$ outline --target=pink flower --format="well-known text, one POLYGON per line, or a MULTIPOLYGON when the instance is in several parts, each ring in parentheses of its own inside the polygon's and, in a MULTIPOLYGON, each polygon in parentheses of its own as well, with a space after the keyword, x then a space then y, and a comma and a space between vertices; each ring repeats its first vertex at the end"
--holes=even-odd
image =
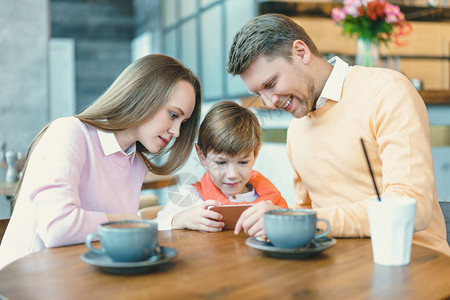
POLYGON ((397 16, 392 14, 386 14, 385 21, 388 23, 396 23, 398 20, 397 16))
POLYGON ((400 8, 398 6, 387 3, 386 4, 384 10, 385 16, 386 14, 385 21, 388 23, 396 23, 400 21, 401 21, 400 18, 404 21, 404 17, 403 13, 400 12, 400 8))
POLYGON ((344 6, 351 6, 358 7, 362 5, 362 4, 361 0, 344 0, 344 6))
POLYGON ((345 19, 346 17, 346 15, 343 9, 337 8, 333 8, 331 14, 332 18, 336 23, 340 21, 345 19))
POLYGON ((385 13, 387 14, 391 14, 396 15, 400 14, 400 10, 399 6, 393 5, 389 3, 385 3, 385 13))
POLYGON ((359 11, 358 9, 362 4, 360 0, 345 0, 344 2, 344 6, 343 11, 347 14, 352 16, 356 18, 357 17, 359 16, 359 11))
POLYGON ((359 38, 368 39, 377 43, 384 42, 386 43, 395 38, 395 42, 399 45, 407 44, 398 40, 398 36, 403 35, 407 35, 411 30, 411 25, 405 22, 405 15, 400 11, 400 7, 386 2, 386 0, 343 0, 344 3, 343 8, 333 8, 331 14, 333 21, 344 29, 344 34, 350 36, 356 35, 359 38))
POLYGON ((347 6, 349 7, 344 7, 343 10, 345 13, 345 14, 350 15, 355 18, 359 16, 360 13, 359 12, 358 8, 353 6, 347 6))

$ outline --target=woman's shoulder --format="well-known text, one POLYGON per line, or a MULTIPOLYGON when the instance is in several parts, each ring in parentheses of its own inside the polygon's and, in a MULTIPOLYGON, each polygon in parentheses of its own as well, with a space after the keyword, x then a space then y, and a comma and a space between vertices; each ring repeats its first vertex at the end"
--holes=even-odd
POLYGON ((86 127, 86 125, 81 121, 77 118, 73 116, 69 116, 71 117, 61 117, 56 119, 51 122, 50 127, 62 127, 66 128, 71 127, 86 127))
POLYGON ((75 117, 63 117, 53 120, 48 126, 43 135, 41 140, 51 144, 55 143, 62 144, 79 144, 80 147, 84 140, 90 140, 90 131, 86 124, 81 121, 75 117))
POLYGON ((48 130, 50 132, 56 133, 60 133, 64 132, 64 134, 68 135, 85 132, 88 130, 87 125, 81 121, 77 118, 72 116, 73 117, 63 117, 53 120, 50 124, 48 130))

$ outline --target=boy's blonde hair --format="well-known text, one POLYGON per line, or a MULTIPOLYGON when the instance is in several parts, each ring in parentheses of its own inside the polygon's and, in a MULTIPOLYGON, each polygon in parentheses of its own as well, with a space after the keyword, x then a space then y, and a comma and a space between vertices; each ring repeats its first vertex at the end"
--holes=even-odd
POLYGON ((230 101, 223 101, 214 105, 205 117, 200 127, 198 141, 197 143, 205 158, 210 151, 217 154, 223 153, 232 157, 234 157, 240 154, 248 155, 253 151, 254 155, 257 155, 261 142, 261 132, 260 125, 256 116, 248 109, 230 101))

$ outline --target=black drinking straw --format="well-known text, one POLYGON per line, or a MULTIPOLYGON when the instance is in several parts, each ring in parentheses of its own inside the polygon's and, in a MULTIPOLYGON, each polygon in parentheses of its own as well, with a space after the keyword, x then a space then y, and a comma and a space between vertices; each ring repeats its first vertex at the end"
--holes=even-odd
POLYGON ((362 146, 366 159, 370 173, 371 176, 373 181, 373 185, 374 185, 377 196, 379 201, 381 202, 380 194, 379 193, 373 173, 369 159, 365 146, 364 142, 362 138, 360 138, 360 139, 362 146))

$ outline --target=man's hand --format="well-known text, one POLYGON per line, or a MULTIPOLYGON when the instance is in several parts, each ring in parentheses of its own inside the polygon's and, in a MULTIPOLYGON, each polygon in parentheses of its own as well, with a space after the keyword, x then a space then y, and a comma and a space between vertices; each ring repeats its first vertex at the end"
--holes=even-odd
POLYGON ((265 212, 276 209, 280 209, 282 208, 275 205, 270 201, 268 200, 263 202, 260 202, 245 210, 241 215, 236 224, 234 232, 236 235, 243 231, 250 236, 257 236, 261 235, 265 233, 264 229, 264 225, 263 216, 265 212))
POLYGON ((216 212, 207 209, 210 206, 221 206, 220 202, 213 200, 206 200, 201 204, 188 209, 181 212, 174 216, 172 223, 172 229, 186 229, 206 231, 212 232, 216 232, 221 231, 224 226, 224 222, 220 222, 222 215, 216 212))

